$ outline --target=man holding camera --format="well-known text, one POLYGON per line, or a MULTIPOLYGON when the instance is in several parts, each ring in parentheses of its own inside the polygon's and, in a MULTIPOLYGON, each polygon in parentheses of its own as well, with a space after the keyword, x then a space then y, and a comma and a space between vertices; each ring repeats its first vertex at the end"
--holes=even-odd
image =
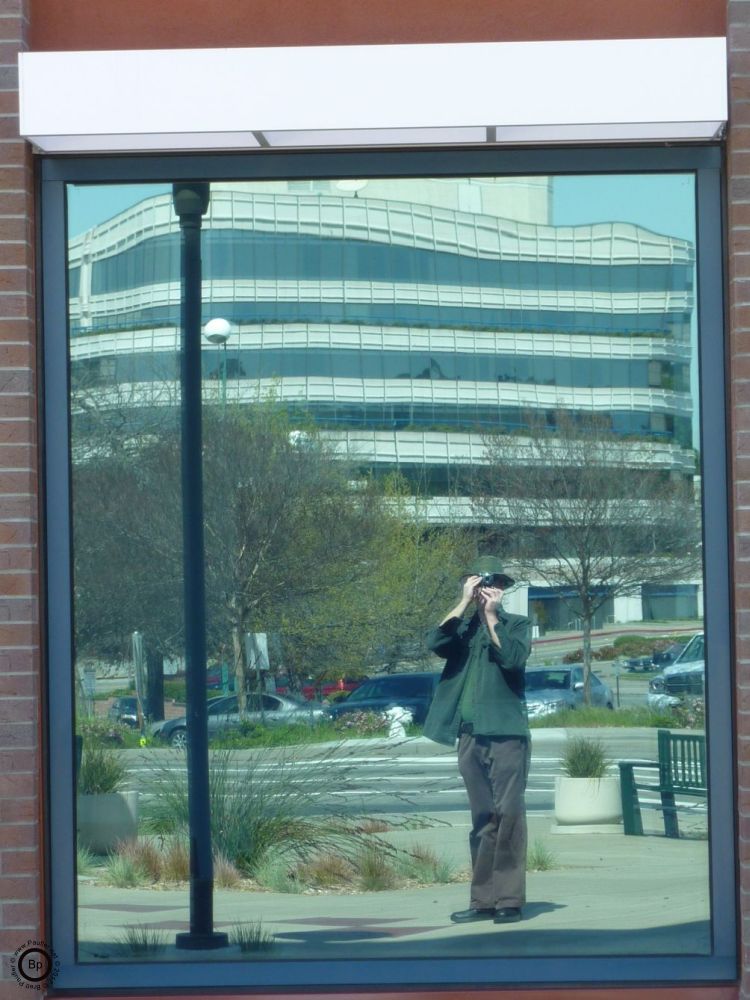
POLYGON ((469 837, 472 866, 470 908, 453 913, 450 918, 457 924, 490 919, 499 924, 520 921, 525 895, 527 833, 524 796, 530 760, 530 739, 525 702, 525 665, 530 652, 531 624, 527 617, 506 613, 501 604, 503 593, 515 581, 505 573, 500 559, 485 555, 474 562, 462 580, 461 600, 428 635, 428 648, 447 661, 424 727, 424 734, 436 742, 452 746, 458 738, 458 765, 468 793, 473 824, 469 837), (464 617, 473 604, 473 615, 464 617))

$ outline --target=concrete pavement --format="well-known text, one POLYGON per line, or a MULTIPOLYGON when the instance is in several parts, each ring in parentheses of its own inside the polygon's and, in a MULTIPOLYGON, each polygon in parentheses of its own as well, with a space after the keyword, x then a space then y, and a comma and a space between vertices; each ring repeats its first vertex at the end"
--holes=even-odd
MULTIPOLYGON (((708 843, 700 833, 706 816, 680 822, 686 837, 669 841, 659 831, 660 815, 644 810, 647 837, 626 837, 620 833, 554 835, 551 814, 531 816, 529 846, 540 840, 556 859, 552 870, 528 873, 528 900, 522 923, 498 927, 490 922, 458 926, 450 923, 449 914, 468 905, 468 818, 464 813, 450 813, 451 822, 377 835, 399 847, 423 845, 452 860, 464 874, 459 882, 376 892, 309 891, 297 894, 216 889, 214 911, 216 929, 230 930, 233 924, 262 922, 263 929, 274 937, 271 951, 241 953, 236 945, 204 956, 219 960, 374 958, 582 954, 701 954, 710 951, 708 887, 708 843)), ((129 953, 120 941, 127 925, 162 929, 169 944, 155 959, 184 961, 185 952, 173 948, 174 932, 188 928, 188 886, 165 889, 118 889, 97 885, 85 878, 78 881, 80 961, 128 960, 129 953)))

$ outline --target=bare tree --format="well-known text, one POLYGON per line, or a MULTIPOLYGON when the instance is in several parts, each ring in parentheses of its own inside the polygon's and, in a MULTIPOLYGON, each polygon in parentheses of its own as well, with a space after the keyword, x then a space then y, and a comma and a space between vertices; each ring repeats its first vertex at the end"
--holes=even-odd
MULTIPOLYGON (((469 543, 464 530, 432 525, 405 483, 379 483, 357 470, 311 425, 302 429, 272 397, 246 406, 204 410, 203 449, 207 631, 209 654, 232 664, 242 711, 253 665, 248 663, 245 634, 264 632, 274 637, 275 666, 282 666, 293 682, 309 676, 319 680, 363 673, 424 655, 422 640, 427 625, 435 618, 464 563, 469 543)), ((180 525, 180 438, 174 422, 142 425, 124 407, 124 422, 109 413, 90 421, 79 434, 74 473, 74 501, 77 646, 81 651, 110 657, 125 649, 132 630, 139 629, 150 647, 174 657, 182 646, 182 545, 180 525)))
POLYGON ((368 639, 351 612, 354 593, 366 594, 369 558, 382 530, 383 508, 376 489, 368 487, 354 491, 351 487, 352 472, 312 427, 302 431, 292 425, 284 408, 270 400, 208 416, 205 427, 204 472, 206 523, 206 579, 212 631, 231 636, 237 688, 241 700, 246 685, 245 632, 280 631, 285 658, 303 668, 299 643, 290 643, 292 635, 307 635, 308 672, 318 669, 310 654, 328 648, 328 659, 335 660, 333 645, 346 634, 351 652, 361 661, 368 639))
POLYGON ((685 467, 685 452, 674 446, 615 436, 606 419, 592 414, 576 418, 563 411, 557 414, 553 431, 536 418, 530 419, 528 434, 522 436, 488 435, 485 439, 486 465, 478 472, 475 509, 511 556, 520 574, 562 589, 561 596, 582 623, 585 703, 590 704, 591 634, 595 613, 611 598, 638 593, 643 584, 679 581, 692 578, 701 566, 699 501, 695 468, 685 467))

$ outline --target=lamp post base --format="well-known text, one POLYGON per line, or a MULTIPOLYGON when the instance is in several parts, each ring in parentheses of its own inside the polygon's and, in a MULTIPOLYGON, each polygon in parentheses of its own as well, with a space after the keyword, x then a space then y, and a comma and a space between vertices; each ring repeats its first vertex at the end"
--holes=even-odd
POLYGON ((228 947, 229 942, 228 935, 222 932, 197 933, 188 931, 176 935, 175 944, 177 948, 187 950, 207 950, 228 947))

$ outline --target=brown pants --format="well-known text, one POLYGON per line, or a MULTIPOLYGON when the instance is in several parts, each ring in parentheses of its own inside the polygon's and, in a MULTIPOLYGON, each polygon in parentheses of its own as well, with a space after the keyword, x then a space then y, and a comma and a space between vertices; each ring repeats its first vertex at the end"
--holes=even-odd
POLYGON ((472 864, 471 907, 482 909, 506 907, 521 907, 525 901, 527 832, 524 796, 530 763, 530 745, 527 739, 516 737, 484 737, 462 732, 459 740, 458 765, 467 790, 471 810, 472 824, 469 840, 472 864))

